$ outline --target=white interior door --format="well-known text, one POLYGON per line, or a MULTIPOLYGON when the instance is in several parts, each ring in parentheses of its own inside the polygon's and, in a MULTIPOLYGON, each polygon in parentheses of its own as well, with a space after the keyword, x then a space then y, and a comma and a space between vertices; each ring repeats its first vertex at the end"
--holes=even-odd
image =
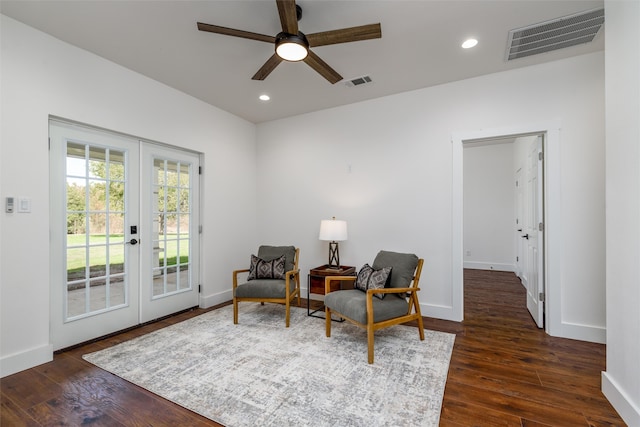
POLYGON ((139 143, 134 140, 52 120, 50 124, 51 242, 51 340, 56 350, 138 324, 138 295, 139 259, 138 248, 131 244, 130 226, 136 226, 139 216, 139 176, 137 169, 139 162, 139 143))
POLYGON ((516 275, 521 278, 522 283, 526 288, 526 277, 524 271, 524 243, 521 237, 523 235, 524 227, 524 192, 523 171, 522 167, 517 170, 515 175, 516 177, 515 181, 516 189, 516 218, 515 222, 516 232, 515 234, 516 238, 516 275))
POLYGON ((51 242, 51 340, 56 350, 111 333, 198 305, 199 299, 199 155, 159 146, 109 132, 55 120, 50 121, 51 242))
POLYGON ((543 171, 542 138, 540 135, 532 144, 528 152, 527 161, 527 211, 523 238, 526 242, 527 307, 538 327, 542 328, 544 324, 544 258, 541 250, 544 244, 543 239, 543 171))
POLYGON ((141 206, 142 215, 141 222, 144 238, 141 244, 142 259, 141 266, 141 303, 140 318, 143 323, 199 304, 199 203, 199 158, 197 154, 148 143, 142 143, 142 181, 144 187, 141 206))

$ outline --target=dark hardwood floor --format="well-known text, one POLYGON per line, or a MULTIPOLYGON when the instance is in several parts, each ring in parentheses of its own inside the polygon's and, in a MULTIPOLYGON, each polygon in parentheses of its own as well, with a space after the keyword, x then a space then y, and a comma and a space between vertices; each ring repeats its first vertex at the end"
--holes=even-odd
MULTIPOLYGON (((425 328, 457 334, 441 413, 441 426, 621 426, 625 425, 600 391, 600 374, 605 368, 605 345, 551 337, 536 328, 526 309, 524 290, 513 273, 489 271, 465 270, 465 321, 461 323, 425 318, 425 328)), ((52 362, 1 379, 0 426, 219 426, 219 424, 197 415, 83 361, 81 356, 200 314, 208 310, 197 309, 56 354, 52 362)))

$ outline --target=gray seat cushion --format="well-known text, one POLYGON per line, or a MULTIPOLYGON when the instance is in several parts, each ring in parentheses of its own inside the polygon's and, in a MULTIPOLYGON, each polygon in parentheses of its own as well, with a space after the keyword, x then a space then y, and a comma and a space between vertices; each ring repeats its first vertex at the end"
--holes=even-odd
MULTIPOLYGON (((286 281, 277 279, 256 279, 237 286, 235 290, 235 296, 239 298, 285 298, 286 281)), ((291 293, 295 288, 295 280, 290 280, 289 285, 291 293)))
POLYGON ((263 245, 259 247, 257 256, 262 259, 266 261, 270 261, 279 257, 285 254, 285 272, 293 270, 295 266, 295 260, 296 248, 293 246, 273 246, 263 245))
MULTIPOLYGON (((325 296, 324 304, 332 310, 334 310, 343 315, 362 324, 367 324, 366 293, 359 290, 354 289, 352 290, 344 290, 331 292, 325 296)), ((390 293, 386 298, 382 300, 373 297, 374 322, 378 322, 408 314, 408 304, 406 300, 390 293)))
POLYGON ((392 267, 389 287, 394 288, 405 288, 410 287, 419 259, 415 254, 410 254, 385 251, 380 251, 377 255, 373 263, 372 267, 375 271, 385 267, 392 267))

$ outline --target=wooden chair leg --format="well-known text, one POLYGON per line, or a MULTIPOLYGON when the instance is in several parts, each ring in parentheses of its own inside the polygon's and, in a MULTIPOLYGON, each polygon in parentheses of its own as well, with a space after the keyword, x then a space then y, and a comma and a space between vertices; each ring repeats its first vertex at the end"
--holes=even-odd
POLYGON ((367 330, 368 352, 368 362, 369 364, 373 364, 374 358, 374 334, 373 325, 368 323, 367 330))
POLYGON ((420 340, 424 340, 424 332, 423 321, 420 308, 419 303, 417 299, 417 294, 416 296, 414 292, 411 299, 415 308, 415 309, 417 316, 418 326, 419 330, 420 340))
POLYGON ((330 337, 331 335, 331 312, 329 308, 327 307, 325 307, 325 319, 326 317, 325 323, 326 333, 326 337, 330 337))
POLYGON ((234 324, 238 324, 238 302, 236 298, 233 298, 233 314, 234 324))
POLYGON ((288 297, 286 300, 286 327, 288 328, 290 324, 290 300, 288 297))

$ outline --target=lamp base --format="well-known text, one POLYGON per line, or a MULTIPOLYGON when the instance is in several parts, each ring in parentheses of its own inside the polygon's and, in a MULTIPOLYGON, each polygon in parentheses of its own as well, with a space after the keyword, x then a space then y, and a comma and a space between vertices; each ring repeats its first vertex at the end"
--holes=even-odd
POLYGON ((329 260, 328 267, 329 269, 333 269, 340 270, 339 254, 338 243, 335 241, 333 241, 329 243, 329 260))

